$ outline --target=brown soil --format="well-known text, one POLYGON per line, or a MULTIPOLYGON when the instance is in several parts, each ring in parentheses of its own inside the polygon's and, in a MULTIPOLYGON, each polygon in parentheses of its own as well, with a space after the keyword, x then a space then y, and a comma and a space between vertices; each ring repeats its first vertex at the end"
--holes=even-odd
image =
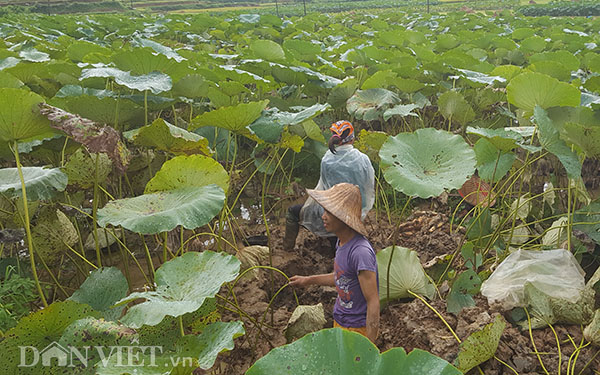
MULTIPOLYGON (((286 287, 276 298, 268 311, 269 295, 285 284, 285 279, 279 275, 273 276, 273 285, 268 271, 262 271, 261 278, 240 282, 234 289, 237 300, 244 311, 255 320, 265 323, 260 330, 248 319, 243 318, 246 329, 246 335, 236 340, 236 346, 233 351, 220 356, 216 365, 217 373, 237 375, 243 374, 250 366, 274 347, 286 344, 283 332, 296 304, 292 290, 286 287)), ((450 362, 455 361, 460 347, 440 318, 419 300, 407 300, 393 303, 381 311, 380 333, 376 344, 381 351, 400 346, 409 351, 418 348, 428 351, 450 362)), ((332 272, 333 253, 327 240, 317 237, 305 230, 301 230, 294 252, 285 252, 281 245, 284 225, 282 218, 279 223, 271 223, 271 238, 273 254, 273 265, 290 276, 332 272)), ((452 253, 459 247, 460 234, 450 234, 447 216, 428 211, 417 211, 406 220, 404 235, 399 235, 397 244, 416 249, 423 264, 440 255, 452 253)), ((534 350, 528 331, 522 331, 508 321, 495 356, 523 375, 544 374, 544 370, 534 350)), ((489 307, 485 298, 477 297, 475 307, 463 309, 457 316, 446 312, 445 300, 436 299, 430 303, 439 312, 462 340, 494 320, 496 315, 501 313, 489 307)), ((533 330, 532 336, 546 370, 551 374, 557 374, 559 361, 557 342, 551 328, 533 330)), ((561 372, 566 374, 569 363, 573 366, 574 348, 582 342, 582 327, 557 325, 555 329, 557 333, 561 351, 561 372)), ((326 327, 332 327, 331 313, 336 295, 335 288, 313 287, 295 290, 300 304, 309 305, 323 303, 328 321, 326 327)), ((378 250, 390 245, 394 235, 393 226, 380 217, 376 224, 373 211, 366 220, 374 248, 378 250)), ((574 373, 578 374, 587 365, 586 369, 580 373, 593 375, 600 367, 600 355, 593 359, 598 349, 587 345, 578 355, 574 373)), ((486 375, 515 374, 494 358, 479 366, 486 375)), ((225 320, 239 319, 239 315, 223 312, 225 320)), ((469 374, 479 374, 478 369, 472 369, 469 374)), ((504 313, 505 321, 510 316, 504 313)))

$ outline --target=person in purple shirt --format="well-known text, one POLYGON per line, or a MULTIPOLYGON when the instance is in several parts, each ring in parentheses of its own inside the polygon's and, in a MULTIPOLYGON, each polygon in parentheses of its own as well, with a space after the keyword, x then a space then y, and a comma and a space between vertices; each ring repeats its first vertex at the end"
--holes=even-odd
POLYGON ((378 288, 378 272, 375 252, 369 242, 365 237, 367 231, 361 220, 361 195, 358 186, 347 183, 340 183, 325 191, 307 190, 308 194, 325 209, 322 217, 325 228, 330 232, 335 234, 338 238, 334 263, 334 269, 333 273, 308 276, 301 276, 295 275, 290 278, 290 285, 295 286, 321 285, 326 286, 335 286, 338 293, 333 311, 334 327, 339 327, 361 333, 374 342, 378 334, 380 310, 378 288))

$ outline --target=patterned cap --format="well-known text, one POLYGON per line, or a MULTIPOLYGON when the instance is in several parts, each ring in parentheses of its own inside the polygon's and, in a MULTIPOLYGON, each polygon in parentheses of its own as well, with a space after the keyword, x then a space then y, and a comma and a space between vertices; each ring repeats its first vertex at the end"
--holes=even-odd
POLYGON ((341 144, 344 144, 354 140, 354 129, 352 124, 348 121, 344 120, 340 120, 332 124, 330 128, 331 131, 342 139, 341 144), (349 129, 349 134, 343 139, 343 132, 349 129))

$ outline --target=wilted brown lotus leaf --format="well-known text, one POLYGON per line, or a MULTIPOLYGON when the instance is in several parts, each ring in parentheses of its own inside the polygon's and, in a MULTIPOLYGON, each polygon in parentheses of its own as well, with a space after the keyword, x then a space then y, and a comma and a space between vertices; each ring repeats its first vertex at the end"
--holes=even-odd
POLYGON ((123 142, 121 140, 118 132, 113 128, 109 126, 100 126, 96 123, 80 116, 49 105, 41 102, 40 107, 40 113, 48 118, 51 122, 51 126, 56 129, 61 130, 78 142, 82 144, 92 153, 103 153, 107 154, 114 164, 117 169, 123 174, 126 170, 130 154, 123 142))

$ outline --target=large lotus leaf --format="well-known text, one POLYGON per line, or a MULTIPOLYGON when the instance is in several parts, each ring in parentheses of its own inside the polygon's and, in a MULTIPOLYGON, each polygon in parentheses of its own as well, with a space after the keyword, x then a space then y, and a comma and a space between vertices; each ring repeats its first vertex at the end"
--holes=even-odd
POLYGON ((435 288, 426 275, 415 251, 399 246, 390 246, 378 252, 376 256, 379 270, 379 292, 380 300, 385 301, 388 299, 388 267, 389 269, 389 299, 392 300, 400 298, 412 297, 408 291, 431 298, 435 295, 435 288), (390 257, 393 258, 390 265, 390 257))
POLYGON ((289 131, 285 130, 282 134, 279 144, 280 148, 291 148, 294 152, 299 153, 304 145, 304 140, 299 135, 295 134, 291 134, 289 131))
POLYGON ((481 83, 481 84, 490 85, 495 84, 493 83, 497 81, 501 83, 506 82, 506 79, 500 76, 489 75, 482 73, 474 71, 463 69, 455 69, 459 71, 464 78, 472 82, 481 83))
POLYGON ((123 134, 125 138, 139 146, 150 147, 160 150, 170 152, 177 155, 201 153, 205 155, 213 154, 208 145, 208 140, 199 135, 170 124, 160 118, 155 120, 152 124, 127 132, 123 134))
POLYGON ((307 137, 312 140, 325 144, 326 142, 325 138, 321 129, 313 120, 308 120, 301 123, 302 127, 307 137))
POLYGON ((573 228, 581 231, 585 233, 597 243, 600 244, 600 202, 592 202, 592 203, 576 212, 573 219, 573 228))
MULTIPOLYGON (((57 168, 51 169, 47 169, 40 167, 23 167, 22 171, 26 187, 27 199, 33 201, 50 199, 56 191, 63 191, 67 185, 67 176, 57 168)), ((22 196, 21 183, 17 168, 5 168, 0 170, 0 193, 10 197, 17 196, 22 196)))
POLYGON ((467 133, 471 134, 475 134, 479 136, 484 138, 491 143, 497 148, 505 152, 509 151, 513 149, 523 142, 524 138, 518 133, 510 130, 510 128, 502 129, 476 128, 468 126, 467 129, 467 133))
POLYGON ((246 136, 251 136, 251 132, 247 127, 259 118, 269 102, 267 99, 262 101, 238 104, 239 105, 228 107, 224 107, 208 112, 202 114, 193 119, 188 128, 191 131, 203 126, 213 126, 225 129, 246 136))
POLYGON ((285 53, 280 45, 273 41, 264 39, 266 40, 255 40, 250 43, 250 48, 258 58, 270 61, 280 61, 285 59, 285 53))
POLYGON ((178 64, 174 59, 169 59, 166 55, 156 53, 150 48, 134 48, 133 50, 120 52, 113 55, 112 59, 117 67, 118 68, 123 71, 131 72, 136 75, 146 75, 155 72, 168 72, 173 70, 178 64))
POLYGON ((384 143, 386 142, 389 136, 386 132, 370 131, 362 129, 359 134, 358 138, 354 144, 357 149, 364 153, 373 161, 378 162, 379 160, 379 152, 384 143))
POLYGON ((565 216, 563 216, 553 222, 551 226, 545 233, 542 239, 542 244, 547 246, 551 246, 551 248, 561 248, 564 241, 568 240, 567 239, 568 218, 565 216))
POLYGON ((509 81, 514 77, 521 73, 522 68, 518 66, 512 65, 502 65, 495 67, 490 74, 503 77, 504 78, 509 81))
POLYGON ((173 85, 173 91, 175 95, 183 96, 190 98, 195 98, 206 97, 208 94, 208 90, 210 86, 209 82, 202 75, 196 74, 192 74, 184 77, 178 81, 173 85))
POLYGON ((576 145, 585 153, 587 157, 600 157, 600 124, 592 125, 588 125, 570 122, 564 124, 563 130, 566 140, 576 145))
POLYGON ((102 313, 107 320, 116 320, 121 316, 124 306, 110 309, 115 303, 127 295, 128 287, 127 280, 120 270, 115 267, 105 267, 92 271, 80 287, 79 289, 75 291, 69 299, 81 303, 89 305, 95 310, 102 313))
POLYGON ((560 106, 570 106, 575 107, 580 104, 581 93, 576 87, 546 75, 539 73, 526 72, 519 75, 512 79, 507 87, 507 96, 509 102, 526 111, 532 113, 536 105, 545 108, 560 106))
POLYGON ((88 42, 83 40, 72 42, 67 49, 67 55, 70 60, 77 62, 83 62, 85 56, 91 53, 107 55, 108 57, 111 53, 111 50, 105 47, 99 45, 95 43, 88 42))
POLYGON ((292 343, 276 348, 260 359, 247 371, 245 375, 267 375, 271 374, 284 375, 300 374, 309 375, 327 374, 332 375, 355 375, 370 374, 375 375, 392 374, 415 375, 457 375, 462 373, 446 361, 420 349, 416 349, 407 355, 403 348, 393 348, 381 354, 375 345, 362 335, 337 328, 333 328, 311 333, 292 343))
POLYGON ((577 155, 560 137, 559 132, 556 127, 548 116, 546 111, 539 106, 536 106, 534 112, 534 117, 539 129, 539 135, 538 137, 543 148, 556 156, 565 168, 568 176, 573 179, 577 179, 581 177, 581 164, 577 155))
POLYGON ((310 120, 324 112, 331 107, 329 104, 316 104, 310 107, 304 108, 298 112, 286 112, 280 111, 276 108, 271 108, 267 110, 263 111, 260 118, 253 122, 249 127, 259 138, 267 142, 274 143, 278 142, 285 127, 302 123, 306 121, 310 120))
MULTIPOLYGON (((208 369, 212 367, 219 353, 234 349, 234 339, 246 333, 240 321, 233 322, 216 322, 206 327, 201 334, 197 336, 187 335, 180 338, 172 345, 175 349, 166 350, 163 339, 152 357, 149 350, 141 355, 131 358, 131 362, 124 360, 116 353, 112 355, 106 360, 106 364, 98 362, 96 369, 98 375, 163 375, 167 374, 176 375, 191 375, 197 367, 208 369)), ((151 345, 156 346, 157 342, 151 345)))
POLYGON ((438 98, 438 107, 440 112, 444 117, 446 119, 459 124, 464 125, 472 121, 475 117, 475 113, 469 104, 460 93, 453 91, 447 91, 438 98))
POLYGON ((100 124, 107 124, 117 128, 122 128, 123 124, 128 125, 140 125, 144 123, 144 108, 128 99, 118 99, 112 96, 115 93, 96 92, 97 96, 81 94, 76 96, 67 96, 63 98, 54 98, 48 103, 61 108, 67 111, 76 114, 100 124))
POLYGON ((335 108, 339 108, 345 105, 347 101, 356 91, 358 87, 358 80, 355 78, 350 78, 345 80, 331 90, 328 96, 327 101, 331 106, 335 108))
POLYGON ((41 351, 54 342, 58 342, 66 328, 75 321, 90 316, 98 317, 91 307, 73 301, 55 302, 43 309, 22 318, 16 326, 5 333, 4 338, 0 345, 1 356, 0 357, 0 365, 5 373, 25 375, 53 375, 57 373, 58 368, 54 367, 42 366, 42 361, 39 361, 37 366, 29 367, 20 367, 21 360, 28 364, 33 363, 33 350, 24 350, 23 359, 20 347, 31 346, 41 351))
POLYGON ((49 121, 38 113, 36 109, 39 104, 44 102, 43 98, 35 93, 20 89, 10 88, 0 88, 0 141, 5 142, 11 142, 24 140, 43 139, 54 135, 55 133, 51 127, 49 121))
POLYGON ((481 138, 475 144, 474 149, 477 159, 477 166, 479 177, 485 181, 492 182, 496 182, 503 178, 510 169, 516 159, 516 155, 511 152, 504 152, 496 147, 485 138, 481 138))
POLYGON ((473 333, 465 340, 460 345, 460 349, 456 363, 457 367, 463 372, 466 373, 473 368, 493 357, 498 347, 499 341, 507 323, 502 319, 501 315, 497 315, 493 323, 487 325, 479 331, 473 333))
POLYGON ((74 226, 64 213, 51 207, 45 207, 40 214, 35 225, 31 231, 34 247, 37 254, 41 256, 46 263, 53 263, 59 260, 62 252, 67 250, 67 246, 73 246, 79 239, 78 233, 74 226))
MULTIPOLYGON (((84 354, 83 361, 75 354, 70 359, 69 366, 69 370, 80 375, 97 375, 94 367, 96 363, 103 364, 111 353, 111 349, 118 347, 124 347, 135 348, 137 341, 137 333, 132 329, 114 322, 87 317, 76 321, 69 325, 65 330, 58 343, 61 347, 75 349, 84 354), (85 350, 86 347, 91 350, 85 350)), ((131 352, 134 356, 135 349, 131 352)), ((125 354, 125 358, 129 354, 125 354)))
POLYGON ((376 88, 386 88, 392 84, 397 76, 398 75, 390 70, 382 70, 378 71, 364 81, 361 87, 361 90, 366 90, 376 88))
POLYGON ((121 321, 125 324, 136 329, 144 325, 158 325, 166 315, 176 317, 192 312, 200 308, 206 299, 214 297, 224 283, 234 280, 239 273, 240 263, 235 257, 227 254, 206 251, 202 252, 190 252, 164 263, 155 273, 156 291, 132 293, 118 303, 123 303, 141 298, 147 300, 130 308, 121 321))
POLYGON ((316 305, 298 305, 293 312, 284 331, 287 343, 289 343, 304 336, 309 333, 317 331, 324 328, 326 323, 323 306, 321 302, 316 305))
POLYGON ((192 155, 188 156, 179 156, 165 162, 161 168, 146 186, 145 193, 151 193, 161 191, 173 190, 186 187, 201 187, 211 184, 215 184, 221 188, 224 192, 228 192, 229 182, 229 177, 226 171, 218 162, 211 158, 200 155, 192 155))
POLYGON ((19 57, 22 59, 26 61, 35 62, 45 62, 50 61, 50 55, 44 52, 42 52, 32 47, 28 48, 25 48, 19 52, 19 57))
POLYGON ((25 84, 17 78, 12 75, 11 74, 0 71, 0 87, 5 88, 22 88, 25 84))
POLYGON ((90 154, 85 152, 83 148, 79 148, 75 153, 71 155, 63 170, 68 177, 68 181, 69 185, 76 185, 84 189, 90 188, 94 186, 94 181, 97 173, 98 182, 101 183, 107 179, 112 169, 112 164, 110 159, 105 153, 97 154, 90 154), (98 158, 98 162, 96 165, 96 156, 98 158))
POLYGON ((294 55, 297 59, 311 62, 316 60, 318 55, 321 53, 321 47, 317 44, 309 41, 297 39, 286 39, 283 43, 283 47, 294 55))
POLYGON ((153 71, 147 74, 141 75, 131 75, 130 72, 126 72, 116 68, 102 67, 104 68, 92 68, 82 70, 80 80, 97 77, 106 78, 114 78, 115 82, 128 88, 140 91, 144 91, 148 90, 155 94, 171 90, 172 86, 172 82, 171 77, 163 73, 157 71, 153 71))
POLYGON ((386 89, 376 88, 377 89, 361 90, 357 91, 354 95, 347 100, 346 108, 349 114, 359 119, 367 121, 375 120, 381 117, 387 109, 399 103, 399 99, 396 94, 386 89))
POLYGON ((194 229, 206 224, 219 213, 223 206, 225 196, 223 190, 215 184, 199 187, 189 187, 173 190, 156 192, 135 197, 111 201, 103 208, 98 211, 98 222, 100 226, 113 225, 119 225, 134 232, 144 234, 154 234, 172 230, 180 225, 187 229, 194 229))
POLYGON ((447 297, 447 311, 451 313, 457 314, 465 307, 476 306, 472 296, 476 295, 479 292, 481 284, 481 280, 477 274, 477 273, 470 269, 460 274, 453 283, 450 291, 447 297))
POLYGON ((120 135, 115 129, 109 126, 100 127, 97 124, 90 120, 49 105, 43 104, 40 107, 40 113, 47 117, 52 121, 52 126, 66 133, 76 141, 84 145, 91 153, 106 153, 119 171, 124 172, 128 163, 129 153, 127 149, 121 140, 120 135))
MULTIPOLYGON (((159 43, 148 39, 140 38, 134 38, 133 40, 137 46, 153 48, 152 49, 156 52, 167 57, 167 58, 172 59, 178 62, 184 61, 185 59, 171 48, 163 45, 159 43)), ((155 70, 157 69, 152 69, 155 70)))
POLYGON ((413 133, 401 133, 394 137, 389 137, 381 149, 379 154, 385 169, 384 175, 386 180, 396 189, 410 196, 418 196, 422 198, 427 198, 440 195, 447 189, 459 189, 475 170, 476 160, 474 151, 466 144, 462 137, 444 131, 431 128, 418 129, 413 133))
POLYGON ((561 81, 568 82, 571 77, 571 71, 566 67, 562 63, 554 61, 539 61, 529 67, 533 71, 544 74, 557 79, 561 81))
POLYGON ((407 105, 397 105, 385 111, 383 116, 385 121, 394 116, 406 117, 407 116, 413 116, 417 117, 417 114, 412 112, 414 109, 421 108, 416 104, 409 104, 407 105))
POLYGON ((545 52, 532 55, 529 59, 531 63, 536 63, 542 61, 551 61, 558 62, 564 65, 571 71, 577 71, 581 64, 579 58, 572 53, 566 50, 558 50, 560 51, 545 52))
POLYGON ((11 68, 17 65, 20 61, 21 60, 15 57, 9 56, 9 57, 2 59, 0 59, 0 71, 1 71, 5 69, 11 68))

